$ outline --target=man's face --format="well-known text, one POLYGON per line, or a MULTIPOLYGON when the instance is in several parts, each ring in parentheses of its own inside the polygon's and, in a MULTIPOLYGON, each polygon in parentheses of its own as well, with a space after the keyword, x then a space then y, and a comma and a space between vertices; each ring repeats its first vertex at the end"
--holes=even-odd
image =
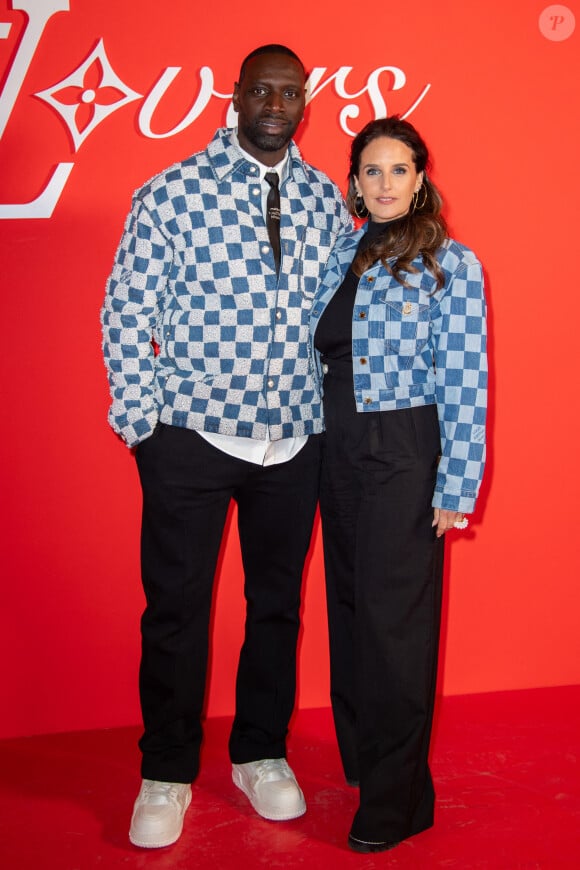
POLYGON ((265 165, 273 166, 282 159, 303 115, 305 104, 305 80, 301 64, 285 54, 270 53, 256 56, 248 61, 242 81, 234 85, 233 106, 238 115, 238 136, 241 147, 265 165))

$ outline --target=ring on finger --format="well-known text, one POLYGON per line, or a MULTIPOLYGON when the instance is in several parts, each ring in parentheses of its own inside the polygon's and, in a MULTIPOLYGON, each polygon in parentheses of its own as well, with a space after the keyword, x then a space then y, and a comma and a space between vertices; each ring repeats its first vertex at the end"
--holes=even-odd
POLYGON ((464 530, 468 527, 469 523, 469 522, 466 516, 464 516, 462 520, 458 520, 454 522, 453 527, 456 529, 460 530, 464 530))

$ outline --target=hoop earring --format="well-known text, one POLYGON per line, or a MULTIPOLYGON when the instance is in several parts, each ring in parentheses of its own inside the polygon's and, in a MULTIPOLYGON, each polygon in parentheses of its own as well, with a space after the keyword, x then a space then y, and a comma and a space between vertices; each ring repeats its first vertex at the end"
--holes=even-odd
POLYGON ((420 188, 414 192, 412 197, 411 210, 410 208, 411 214, 417 211, 421 211, 424 207, 426 203, 428 198, 428 194, 426 186, 423 183, 420 188), (419 205, 419 195, 422 190, 423 192, 423 200, 419 205))
POLYGON ((353 205, 353 209, 354 213, 357 218, 362 219, 366 217, 368 213, 368 211, 365 206, 363 197, 358 193, 354 200, 353 205), (362 205, 362 209, 359 203, 359 199, 362 205))

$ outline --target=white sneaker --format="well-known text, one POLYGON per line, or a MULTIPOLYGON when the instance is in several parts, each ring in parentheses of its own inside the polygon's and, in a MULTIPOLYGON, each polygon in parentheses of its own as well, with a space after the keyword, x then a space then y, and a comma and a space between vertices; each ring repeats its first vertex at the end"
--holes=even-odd
POLYGON ((184 815, 191 801, 191 788, 189 784, 162 782, 144 779, 134 806, 129 835, 130 840, 134 845, 146 848, 157 848, 170 845, 180 837, 182 831, 184 815))
POLYGON ((253 807, 259 815, 268 820, 290 820, 303 815, 306 811, 305 799, 292 770, 284 758, 262 760, 241 764, 232 764, 232 778, 235 785, 245 793, 253 807))

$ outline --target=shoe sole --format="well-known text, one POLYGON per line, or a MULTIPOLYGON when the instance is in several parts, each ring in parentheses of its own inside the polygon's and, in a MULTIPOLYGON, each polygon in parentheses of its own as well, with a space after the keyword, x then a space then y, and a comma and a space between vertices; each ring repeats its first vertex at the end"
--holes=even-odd
POLYGON ((388 842, 375 842, 363 841, 356 838, 349 834, 348 839, 348 844, 350 849, 358 853, 368 854, 373 853, 377 853, 390 850, 400 845, 400 841, 388 842))
POLYGON ((192 798, 191 790, 187 796, 179 830, 176 834, 169 838, 162 840, 158 840, 154 842, 147 841, 143 839, 139 839, 130 832, 129 833, 129 840, 134 845, 141 848, 162 848, 173 844, 179 839, 182 833, 185 814, 190 805, 192 798))
POLYGON ((258 808, 254 801, 252 793, 246 789, 237 770, 232 770, 232 778, 234 785, 245 794, 253 808, 259 816, 267 820, 276 821, 289 821, 300 817, 306 813, 306 806, 303 795, 301 790, 299 789, 302 796, 303 806, 299 811, 290 814, 286 813, 267 813, 258 808))

